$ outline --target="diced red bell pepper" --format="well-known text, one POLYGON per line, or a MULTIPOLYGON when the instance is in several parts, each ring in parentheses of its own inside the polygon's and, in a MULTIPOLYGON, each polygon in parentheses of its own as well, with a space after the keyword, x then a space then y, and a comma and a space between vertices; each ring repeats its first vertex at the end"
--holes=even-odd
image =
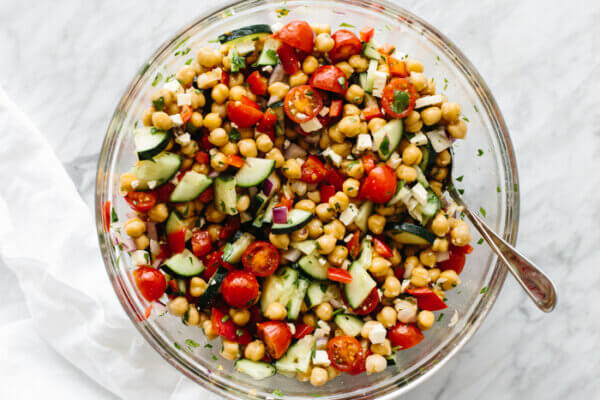
POLYGON ((314 327, 310 325, 302 323, 296 323, 295 326, 296 329, 294 335, 293 333, 293 338, 296 339, 301 339, 306 336, 310 334, 314 331, 314 327))
POLYGON ((302 165, 301 169, 302 173, 301 180, 308 183, 318 183, 322 182, 325 178, 327 174, 327 170, 324 165, 320 160, 320 159, 313 155, 310 155, 302 165))
POLYGON ((281 200, 277 205, 278 206, 284 206, 289 210, 291 210, 293 206, 293 199, 288 197, 284 195, 281 200))
POLYGON ((187 105, 185 106, 183 106, 181 111, 180 114, 182 120, 184 124, 188 123, 191 119, 193 112, 193 110, 191 106, 187 105))
POLYGON ((197 231, 193 234, 191 241, 193 253, 198 257, 202 257, 212 251, 212 243, 210 239, 210 236, 207 230, 197 231))
POLYGON ((335 187, 336 191, 342 191, 343 189, 344 178, 343 177, 338 171, 335 167, 331 167, 329 168, 328 169, 327 174, 324 181, 325 182, 335 187))
POLYGON ((221 76, 220 83, 225 84, 223 85, 229 86, 230 81, 230 77, 228 73, 222 70, 221 72, 221 76))
POLYGON ((360 232, 356 230, 347 244, 348 251, 350 256, 353 260, 357 258, 360 252, 360 244, 359 246, 360 232))
POLYGON ((263 116, 256 126, 256 131, 266 134, 274 141, 275 126, 278 120, 277 116, 274 111, 270 107, 264 112, 263 116))
POLYGON ((362 164, 366 174, 369 175, 370 171, 374 169, 376 165, 374 156, 371 154, 366 154, 368 155, 364 155, 361 159, 362 164))
POLYGON ((371 105, 373 106, 369 106, 364 109, 363 110, 363 114, 365 118, 365 120, 369 121, 374 118, 383 118, 383 113, 382 113, 380 108, 376 105, 371 105))
POLYGON ((157 198, 157 202, 164 203, 168 202, 171 194, 175 188, 175 185, 169 182, 165 184, 154 190, 155 193, 157 198))
POLYGON ((329 267, 327 273, 328 279, 333 281, 347 284, 348 283, 352 282, 352 276, 348 271, 341 268, 331 267, 329 267))
POLYGON ((234 155, 228 155, 225 160, 225 163, 236 168, 240 168, 244 165, 245 161, 242 157, 236 154, 232 154, 234 155))
POLYGON ((215 147, 209 140, 209 134, 203 134, 201 138, 201 147, 204 151, 208 151, 213 148, 215 147))
POLYGON ((343 104, 343 100, 332 100, 329 111, 329 117, 333 119, 338 117, 341 116, 342 112, 343 104))
POLYGON ((405 62, 399 60, 389 55, 388 59, 388 63, 390 74, 391 76, 400 77, 408 77, 409 73, 405 62))
POLYGON ((176 254, 182 252, 185 248, 185 239, 187 228, 183 226, 183 228, 172 233, 168 234, 168 242, 171 252, 176 254))
POLYGON ((252 341, 252 337, 247 330, 236 326, 229 316, 225 312, 213 307, 211 313, 211 321, 213 326, 216 330, 218 335, 223 337, 228 340, 236 342, 240 344, 245 345, 252 341))
POLYGON ((381 257, 388 258, 392 257, 393 254, 391 249, 385 243, 382 237, 374 237, 373 240, 374 249, 381 257))
POLYGON ((204 192, 203 191, 197 199, 199 201, 205 203, 212 201, 213 197, 213 191, 214 193, 213 187, 208 187, 204 192))
POLYGON ((252 100, 248 97, 244 95, 242 95, 240 99, 240 102, 245 105, 252 107, 258 110, 262 110, 261 109, 260 105, 256 102, 252 100))
POLYGON ((268 83, 266 78, 261 75, 258 71, 254 71, 254 72, 250 74, 246 80, 249 86, 250 91, 254 94, 258 96, 267 93, 268 83))
POLYGON ((300 62, 294 48, 284 43, 282 43, 278 49, 277 53, 282 64, 284 70, 286 74, 291 75, 297 72, 300 68, 300 62))
POLYGON ((235 234, 240 228, 240 218, 239 213, 238 215, 230 216, 225 224, 221 230, 219 234, 219 240, 227 240, 235 234))
POLYGON ((375 30, 372 26, 366 26, 360 30, 359 35, 362 42, 368 42, 373 38, 375 30))
POLYGON ((203 151, 197 151, 195 155, 195 160, 200 164, 208 164, 210 160, 210 157, 208 153, 203 151))
POLYGON ((406 293, 414 296, 417 300, 417 304, 420 309, 425 310, 431 311, 435 311, 447 308, 446 303, 436 294, 430 288, 422 287, 424 288, 407 289, 406 293))
POLYGON ((332 197, 336 192, 335 186, 327 184, 324 184, 320 186, 320 192, 321 202, 323 203, 327 203, 330 197, 332 197))
POLYGON ((385 44, 376 50, 380 53, 387 56, 392 55, 395 50, 395 46, 392 45, 388 43, 385 44))

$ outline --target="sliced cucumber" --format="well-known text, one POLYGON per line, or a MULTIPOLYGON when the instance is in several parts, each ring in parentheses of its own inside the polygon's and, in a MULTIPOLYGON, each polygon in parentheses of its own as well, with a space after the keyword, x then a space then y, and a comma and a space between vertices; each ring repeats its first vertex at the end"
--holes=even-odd
POLYGON ((367 70, 367 74, 365 84, 366 85, 362 88, 368 93, 372 93, 377 70, 378 66, 378 60, 370 60, 369 65, 367 70))
POLYGON ((167 146, 169 142, 169 134, 165 131, 154 128, 146 127, 134 129, 134 139, 137 155, 140 160, 147 160, 163 151, 167 146))
POLYGON ((359 74, 359 84, 366 92, 367 82, 367 72, 363 72, 359 74))
POLYGON ((182 277, 192 277, 201 274, 205 268, 204 264, 190 251, 184 248, 183 252, 174 255, 165 261, 161 268, 165 269, 169 274, 182 277))
POLYGON ((384 160, 388 159, 400 143, 404 129, 402 120, 398 119, 393 119, 373 134, 373 138, 374 144, 378 151, 379 156, 384 160))
POLYGON ((207 284, 207 288, 203 295, 199 299, 197 305, 200 310, 206 309, 212 306, 217 299, 218 292, 224 279, 228 272, 228 270, 222 266, 219 266, 217 270, 209 280, 207 284))
POLYGON ((312 282, 308 287, 306 296, 307 300, 307 306, 312 307, 318 306, 320 304, 340 297, 340 294, 338 286, 332 283, 324 282, 312 282))
POLYGON ((351 336, 355 336, 359 335, 364 324, 363 321, 355 316, 347 314, 337 314, 334 320, 338 327, 347 335, 351 336))
POLYGON ((175 153, 164 152, 156 156, 149 160, 140 161, 133 167, 132 172, 137 178, 138 182, 137 191, 143 191, 150 190, 149 183, 150 181, 153 189, 162 185, 170 180, 177 172, 181 164, 181 157, 175 153))
POLYGON ((259 192, 251 201, 250 210, 251 213, 256 216, 259 212, 261 212, 264 207, 266 207, 266 203, 268 202, 268 198, 263 192, 259 192))
POLYGON ((430 186, 426 177, 420 167, 416 166, 413 168, 415 168, 417 177, 417 180, 423 187, 428 188, 430 186))
POLYGON ((400 202, 406 204, 406 202, 410 199, 412 195, 410 189, 409 189, 405 186, 406 184, 404 180, 400 180, 398 186, 397 192, 387 204, 390 206, 394 205, 400 202))
POLYGON ((386 234, 394 240, 402 244, 415 245, 428 245, 433 243, 436 237, 433 233, 422 227, 411 223, 402 223, 393 225, 388 229, 386 229, 386 234))
POLYGON ((292 241, 291 246, 299 250, 306 255, 309 255, 316 251, 316 241, 314 240, 304 240, 306 241, 297 242, 293 242, 292 241))
POLYGON ((267 209, 272 209, 274 206, 276 202, 276 197, 272 197, 269 201, 269 202, 265 204, 263 209, 258 211, 256 216, 252 224, 254 226, 258 228, 262 227, 263 224, 265 219, 267 209))
POLYGON ((233 243, 227 243, 223 250, 223 254, 222 259, 226 262, 231 264, 235 264, 240 262, 244 252, 247 248, 255 239, 255 237, 249 233, 244 233, 233 243))
POLYGON ((430 189, 428 189, 428 193, 427 200, 426 204, 421 206, 421 210, 423 219, 422 224, 425 226, 435 215, 439 211, 440 207, 440 203, 439 199, 435 193, 430 189))
POLYGON ((232 176, 220 176, 215 179, 214 202, 216 208, 221 212, 228 215, 234 215, 238 213, 236 206, 237 201, 236 186, 236 179, 232 176))
POLYGON ((252 187, 260 184, 267 179, 274 169, 275 161, 261 158, 247 157, 244 164, 239 170, 236 175, 236 180, 237 186, 244 187, 252 187))
POLYGON ((436 154, 429 140, 428 140, 426 145, 420 146, 420 148, 422 155, 422 159, 420 163, 419 162, 419 167, 424 174, 427 174, 433 165, 434 165, 436 154))
POLYGON ((377 50, 375 45, 372 40, 368 42, 363 44, 363 51, 362 51, 364 56, 370 59, 379 61, 382 57, 382 55, 377 50))
POLYGON ((186 229, 185 240, 186 241, 192 238, 192 233, 190 229, 187 229, 188 228, 187 224, 182 221, 179 217, 175 211, 171 211, 168 218, 166 222, 165 229, 167 236, 171 234, 185 228, 186 229))
POLYGON ((298 260, 298 266, 307 274, 315 279, 324 280, 328 279, 327 272, 328 266, 323 266, 315 256, 310 255, 306 255, 298 260))
POLYGON ((361 231, 366 232, 368 227, 367 226, 368 217, 372 214, 374 205, 371 201, 365 201, 361 206, 356 217, 355 218, 354 223, 358 226, 361 231))
POLYGON ((345 294, 349 304, 353 308, 358 308, 368 296, 374 287, 376 287, 376 283, 366 270, 371 263, 372 255, 372 249, 370 241, 366 239, 362 241, 361 252, 357 260, 352 263, 348 271, 352 277, 352 281, 349 283, 344 285, 345 294))
POLYGON ((266 278, 264 282, 260 303, 263 314, 269 305, 276 302, 282 305, 288 309, 288 319, 295 319, 298 315, 302 301, 304 299, 309 283, 306 279, 301 277, 298 271, 288 267, 277 274, 272 275, 266 278))
POLYGON ((315 339, 313 335, 307 335, 291 346, 281 358, 274 363, 278 371, 285 373, 295 373, 297 372, 306 373, 310 366, 311 357, 315 339))
POLYGON ((264 362, 254 361, 247 359, 240 359, 235 362, 234 366, 238 371, 246 374, 256 380, 260 380, 265 379, 272 376, 276 374, 276 369, 273 365, 264 362))
POLYGON ((235 43, 248 40, 257 40, 260 38, 265 37, 272 33, 270 26, 265 24, 258 24, 244 27, 233 30, 220 35, 217 38, 221 44, 226 43, 234 44, 235 43))
POLYGON ((257 61, 257 65, 259 66, 276 65, 279 61, 277 53, 277 50, 281 44, 281 42, 274 38, 270 37, 265 40, 263 48, 259 57, 257 61))
POLYGON ((208 178, 206 175, 198 173, 190 169, 183 177, 171 194, 169 200, 172 202, 186 202, 194 200, 212 184, 212 179, 208 178))
POLYGON ((271 230, 275 234, 281 234, 290 233, 299 229, 300 229, 310 222, 313 216, 311 212, 303 210, 298 209, 294 209, 288 212, 288 216, 287 223, 281 224, 273 224, 271 230))
POLYGON ((298 316, 310 282, 305 278, 299 277, 293 289, 293 293, 287 305, 287 318, 291 320, 295 320, 298 316))
POLYGON ((277 201, 275 197, 268 204, 264 212, 264 217, 263 222, 266 223, 271 223, 273 220, 273 210, 278 200, 277 201))

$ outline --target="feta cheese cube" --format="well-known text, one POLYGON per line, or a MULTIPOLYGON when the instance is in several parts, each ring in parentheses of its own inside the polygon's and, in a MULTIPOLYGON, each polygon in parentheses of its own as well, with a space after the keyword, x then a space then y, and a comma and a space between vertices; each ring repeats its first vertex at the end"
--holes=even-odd
POLYGON ((288 326, 292 334, 292 335, 296 333, 296 331, 295 324, 291 323, 287 323, 288 326))
POLYGON ((334 165, 338 167, 340 166, 342 161, 342 157, 339 155, 329 147, 324 151, 323 151, 322 155, 330 160, 334 165))
POLYGON ((319 113, 319 115, 323 117, 328 115, 329 114, 329 110, 330 110, 328 107, 324 106, 323 107, 319 113))
POLYGON ((273 67, 271 65, 267 65, 267 66, 262 67, 262 71, 267 73, 271 73, 273 71, 273 67))
POLYGON ((427 132, 427 136, 431 143, 434 150, 439 153, 450 147, 452 143, 446 134, 444 128, 440 128, 427 132))
POLYGON ((221 69, 215 69, 202 74, 197 76, 197 85, 199 89, 206 89, 211 88, 216 85, 219 81, 221 77, 221 69))
POLYGON ((183 125, 183 121, 180 114, 173 114, 175 115, 171 115, 170 117, 174 125, 175 126, 179 126, 183 125))
POLYGON ((191 105, 191 99, 192 97, 190 93, 177 93, 177 105, 180 106, 187 106, 191 105))
POLYGON ((319 257, 318 260, 319 263, 323 266, 325 266, 327 263, 327 259, 326 261, 323 257, 319 257))
POLYGON ((387 161, 386 164, 387 165, 394 170, 396 170, 400 165, 402 161, 402 160, 398 153, 394 152, 387 161))
POLYGON ((417 132, 410 140, 410 142, 418 146, 424 145, 427 144, 428 140, 426 135, 421 132, 417 132))
POLYGON ((163 88, 168 90, 176 94, 183 92, 183 88, 177 79, 172 79, 171 81, 167 82, 163 85, 163 88))
POLYGON ((370 149, 373 145, 372 138, 370 134, 368 133, 364 133, 358 135, 355 149, 357 153, 361 153, 365 151, 370 149))
POLYGON ((277 22, 273 24, 272 23, 271 28, 274 33, 280 30, 283 26, 283 24, 279 22, 277 22))
POLYGON ((291 144, 291 142, 287 139, 285 139, 284 144, 284 149, 287 149, 291 144))
POLYGON ((355 219, 358 213, 358 208, 352 203, 350 203, 346 209, 340 214, 339 219, 344 225, 349 226, 355 219))
POLYGON ((236 43, 235 46, 236 52, 240 55, 246 55, 253 52, 255 49, 255 42, 251 40, 247 40, 249 41, 245 41, 238 43, 236 43))
POLYGON ((320 319, 317 323, 318 327, 315 331, 316 332, 314 334, 316 338, 323 337, 328 337, 331 331, 331 327, 324 321, 320 319))
POLYGON ((131 259, 133 264, 136 265, 146 265, 148 264, 150 259, 149 255, 146 251, 142 250, 136 250, 131 253, 131 259))
POLYGON ((399 191, 395 197, 390 202, 391 205, 395 204, 399 201, 408 206, 409 200, 410 200, 412 196, 410 190, 405 186, 403 186, 399 191))
POLYGON ((382 97, 383 91, 385 87, 387 82, 388 74, 384 72, 380 71, 375 71, 374 74, 373 88, 372 93, 374 97, 382 97))
POLYGON ((319 365, 323 366, 328 367, 331 363, 328 356, 327 351, 323 350, 316 350, 313 356, 312 361, 314 365, 319 365))
POLYGON ((416 100, 414 108, 417 109, 440 104, 443 102, 443 96, 441 95, 431 95, 429 96, 425 96, 420 98, 416 100))
POLYGON ((369 333, 369 340, 374 344, 380 344, 384 342, 386 337, 387 332, 386 330, 381 323, 377 323, 377 324, 373 326, 373 327, 369 333))
POLYGON ((421 204, 426 204, 428 195, 427 190, 420 184, 422 183, 416 183, 411 189, 412 194, 415 199, 421 204))
POLYGON ((157 182, 156 180, 152 180, 147 182, 148 188, 152 190, 153 189, 157 186, 157 182))
POLYGON ((191 138, 190 134, 189 133, 185 133, 181 135, 180 135, 175 138, 175 142, 183 146, 190 142, 191 138))
POLYGON ((316 117, 306 122, 300 124, 301 129, 307 133, 311 132, 316 131, 322 128, 322 125, 319 120, 316 117))

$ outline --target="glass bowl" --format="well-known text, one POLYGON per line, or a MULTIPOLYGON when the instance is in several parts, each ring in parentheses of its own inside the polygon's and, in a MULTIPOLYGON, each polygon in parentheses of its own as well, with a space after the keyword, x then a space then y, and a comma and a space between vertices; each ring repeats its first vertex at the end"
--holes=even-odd
POLYGON ((233 2, 207 13, 178 32, 152 55, 132 81, 118 105, 108 128, 99 160, 96 193, 96 216, 98 233, 107 272, 119 299, 133 323, 154 349, 176 368, 202 386, 227 398, 262 399, 283 396, 287 398, 306 398, 308 393, 330 399, 391 398, 405 392, 431 376, 465 344, 478 328, 495 302, 507 273, 487 246, 475 244, 480 237, 474 232, 474 250, 468 258, 467 265, 461 276, 462 284, 456 289, 447 293, 449 308, 435 314, 439 321, 425 335, 425 340, 417 347, 397 353, 397 364, 378 374, 354 376, 342 375, 321 388, 279 375, 259 382, 234 370, 231 362, 218 357, 218 342, 211 348, 205 347, 206 340, 200 328, 182 325, 181 320, 155 309, 150 318, 144 320, 144 312, 148 304, 139 296, 131 277, 132 263, 112 243, 103 223, 102 210, 105 202, 110 201, 121 220, 126 218, 129 208, 118 191, 119 175, 128 170, 136 159, 131 131, 149 103, 154 81, 173 73, 203 45, 225 31, 251 24, 285 22, 297 19, 318 23, 329 23, 334 31, 342 24, 356 26, 357 30, 366 25, 376 27, 376 38, 379 43, 390 42, 400 51, 424 63, 426 76, 434 78, 438 91, 462 105, 464 118, 468 119, 469 133, 466 140, 457 142, 455 148, 455 178, 464 175, 464 179, 459 183, 467 202, 475 209, 484 208, 487 222, 503 237, 514 244, 518 228, 519 202, 517 169, 513 148, 504 122, 493 96, 475 68, 454 44, 429 24, 407 11, 385 1, 344 0, 294 1, 253 0, 233 2), (177 55, 184 52, 188 46, 194 50, 185 56, 177 55))

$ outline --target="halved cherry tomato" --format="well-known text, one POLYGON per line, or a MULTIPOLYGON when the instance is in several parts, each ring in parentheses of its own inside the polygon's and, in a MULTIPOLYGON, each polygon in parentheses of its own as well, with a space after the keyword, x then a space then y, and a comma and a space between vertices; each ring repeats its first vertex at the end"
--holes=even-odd
POLYGON ((310 334, 314 331, 314 327, 310 325, 302 323, 296 323, 295 326, 295 333, 293 334, 293 338, 296 339, 301 339, 305 336, 309 335, 310 334))
POLYGON ((368 42, 373 38, 375 30, 373 27, 369 26, 365 26, 365 27, 361 29, 359 33, 360 37, 361 42, 368 42))
POLYGON ((221 71, 221 76, 220 83, 221 83, 225 85, 229 86, 230 78, 229 74, 226 72, 222 70, 221 71))
POLYGON ((157 198, 155 192, 139 192, 133 191, 125 194, 125 199, 132 209, 139 212, 146 212, 152 208, 156 204, 157 198))
POLYGON ((168 202, 171 194, 175 188, 175 185, 169 182, 167 183, 162 185, 156 189, 154 191, 154 195, 155 194, 157 198, 157 202, 164 203, 168 202))
POLYGON ((207 230, 199 231, 194 232, 191 241, 193 253, 198 257, 202 257, 212 251, 212 243, 210 239, 210 236, 207 230))
POLYGON ((211 187, 210 187, 203 191, 197 199, 199 201, 204 203, 212 202, 214 189, 211 187))
POLYGON ((276 37, 286 44, 293 47, 301 50, 309 54, 313 49, 314 40, 313 36, 313 32, 309 24, 305 21, 291 21, 282 28, 276 33, 276 37))
POLYGON ((262 111, 261 106, 256 102, 248 97, 244 95, 242 95, 240 99, 240 102, 245 105, 252 107, 260 111, 262 111))
POLYGON ((274 111, 270 107, 264 112, 263 116, 255 128, 258 132, 267 134, 273 141, 275 137, 275 130, 275 126, 278 120, 278 118, 274 111))
POLYGON ((259 277, 265 277, 274 273, 278 268, 280 261, 279 253, 274 245, 265 241, 256 241, 248 246, 248 247, 244 252, 242 256, 242 262, 244 269, 259 277))
POLYGON ((259 292, 259 285, 254 275, 246 271, 236 270, 228 273, 222 282, 221 289, 222 295, 227 304, 236 308, 247 308, 253 305, 258 300, 259 292))
POLYGON ((283 42, 277 50, 277 53, 280 60, 283 68, 286 74, 291 75, 295 73, 300 70, 301 66, 299 58, 294 48, 284 43, 283 42))
POLYGON ((342 335, 332 338, 327 344, 326 350, 333 367, 339 370, 353 375, 364 371, 364 367, 366 356, 366 354, 359 341, 355 337, 342 335))
POLYGON ((210 279, 215 273, 219 266, 223 266, 226 270, 233 270, 234 266, 222 260, 223 251, 219 250, 216 250, 208 254, 203 257, 202 260, 205 266, 205 269, 202 274, 202 278, 206 280, 210 279))
POLYGON ((236 342, 240 344, 245 345, 251 342, 253 338, 248 331, 235 325, 227 313, 215 307, 213 307, 211 311, 211 323, 216 330, 218 335, 223 337, 228 340, 236 342))
POLYGON ((367 177, 361 186, 360 195, 361 197, 379 204, 385 203, 391 199, 396 192, 397 184, 397 180, 395 172, 388 166, 384 164, 376 167, 369 172, 367 177))
POLYGON ((401 61, 391 56, 387 57, 390 74, 393 77, 408 77, 409 75, 405 61, 401 61))
POLYGON ((329 167, 324 182, 328 183, 334 186, 337 192, 338 191, 342 191, 343 189, 344 178, 343 177, 336 168, 332 167, 329 167))
POLYGON ((416 297, 418 307, 423 310, 434 311, 441 310, 447 308, 446 303, 434 292, 429 288, 424 287, 420 288, 408 289, 407 288, 406 293, 416 297))
POLYGON ((291 344, 292 336, 290 329, 286 323, 278 321, 269 321, 257 324, 258 335, 265 344, 267 352, 272 358, 277 359, 281 358, 291 344))
POLYGON ((261 75, 258 71, 254 71, 254 72, 250 74, 246 80, 249 86, 250 91, 254 94, 258 96, 263 95, 267 92, 268 82, 266 78, 261 75))
POLYGON ((315 155, 310 155, 302 165, 301 170, 302 174, 301 176, 301 180, 308 183, 318 183, 322 182, 326 178, 327 170, 322 162, 315 155))
POLYGON ((185 238, 187 229, 185 226, 178 230, 169 234, 168 235, 167 239, 169 247, 172 253, 176 254, 182 252, 185 248, 185 238))
POLYGON ((380 108, 376 105, 372 105, 367 107, 363 109, 363 114, 365 118, 365 120, 369 121, 374 118, 383 118, 383 113, 382 113, 380 108))
POLYGON ((380 53, 386 56, 390 56, 395 50, 395 46, 392 45, 388 43, 385 44, 376 50, 380 53))
POLYGON ((108 232, 110 231, 111 215, 111 203, 110 201, 106 201, 103 206, 103 221, 105 230, 108 232))
POLYGON ((316 117, 323 106, 323 101, 320 94, 310 86, 306 85, 301 85, 293 88, 286 94, 284 101, 284 110, 288 117, 298 124, 306 122, 316 117))
POLYGON ((235 234, 239 230, 241 222, 239 214, 238 215, 230 216, 219 233, 219 240, 227 240, 235 234))
POLYGON ((389 246, 387 246, 385 242, 382 238, 383 237, 375 237, 374 236, 373 241, 374 248, 378 255, 385 258, 389 258, 393 255, 392 251, 389 246))
POLYGON ((230 155, 226 156, 225 163, 236 168, 240 168, 244 165, 245 161, 242 157, 236 154, 232 154, 234 155, 230 155))
POLYGON ((159 299, 165 292, 167 285, 164 275, 156 269, 146 266, 142 266, 132 272, 136 286, 142 295, 146 300, 151 302, 159 299))
POLYGON ((352 276, 348 271, 341 268, 332 267, 328 267, 327 275, 328 279, 337 282, 345 283, 346 284, 352 282, 352 276))
POLYGON ((342 111, 343 104, 343 100, 333 100, 331 103, 329 113, 329 117, 333 119, 338 117, 341 115, 342 111))
POLYGON ((190 121, 191 118, 193 113, 193 109, 191 106, 187 105, 185 106, 183 106, 181 111, 180 114, 182 121, 185 124, 190 121))
POLYGON ((165 289, 165 293, 166 293, 168 298, 172 300, 172 299, 185 294, 181 293, 177 281, 174 279, 172 279, 167 282, 167 288, 165 289))
POLYGON ((401 264, 394 269, 394 273, 395 277, 399 279, 401 281, 404 279, 405 269, 401 264))
POLYGON ((461 247, 457 247, 466 254, 470 254, 474 249, 471 245, 467 244, 467 245, 461 247))
POLYGON ((323 203, 327 203, 330 197, 332 197, 336 192, 335 186, 327 184, 324 184, 320 186, 320 201, 323 203))
POLYGON ((335 42, 333 49, 328 53, 332 63, 335 63, 349 59, 353 55, 360 54, 362 50, 362 44, 359 38, 353 33, 348 30, 342 29, 335 32, 332 36, 335 42))
POLYGON ((200 164, 208 164, 210 161, 210 157, 208 153, 203 151, 197 151, 194 157, 197 163, 198 162, 200 164))
POLYGON ((448 250, 449 254, 449 258, 447 260, 438 262, 437 267, 443 271, 448 270, 454 270, 457 274, 461 273, 464 267, 466 261, 466 257, 465 252, 462 247, 455 246, 451 244, 448 250))
POLYGON ((367 154, 362 157, 361 160, 364 169, 366 173, 367 174, 368 174, 374 169, 376 165, 374 156, 371 154, 367 154))
POLYGON ((205 134, 201 136, 201 141, 200 139, 201 145, 201 149, 205 150, 203 151, 208 151, 213 148, 215 147, 209 140, 209 134, 205 134))
POLYGON ((347 244, 348 252, 352 259, 356 259, 358 256, 360 252, 360 244, 359 246, 360 233, 359 231, 355 231, 348 243, 347 244))
POLYGON ((395 78, 383 88, 382 103, 383 108, 388 115, 394 118, 404 118, 413 110, 417 97, 417 91, 407 78, 395 78))
POLYGON ((410 324, 410 325, 399 322, 393 327, 388 330, 388 334, 387 336, 391 343, 392 347, 396 347, 402 350, 410 348, 420 343, 424 338, 424 336, 420 330, 414 324, 410 324))
POLYGON ((341 69, 333 65, 326 65, 318 68, 312 75, 309 82, 310 87, 341 94, 345 93, 348 87, 346 76, 341 69))
POLYGON ((378 305, 379 305, 380 299, 379 293, 377 287, 374 287, 370 293, 367 297, 359 307, 353 310, 357 315, 366 315, 370 313, 375 310, 378 305))
POLYGON ((288 210, 288 211, 292 209, 293 205, 293 199, 288 197, 285 194, 277 205, 278 206, 285 206, 288 210))
POLYGON ((237 127, 242 128, 247 128, 251 127, 257 123, 262 117, 263 113, 259 110, 251 106, 244 104, 240 101, 229 101, 227 104, 227 116, 237 127))

